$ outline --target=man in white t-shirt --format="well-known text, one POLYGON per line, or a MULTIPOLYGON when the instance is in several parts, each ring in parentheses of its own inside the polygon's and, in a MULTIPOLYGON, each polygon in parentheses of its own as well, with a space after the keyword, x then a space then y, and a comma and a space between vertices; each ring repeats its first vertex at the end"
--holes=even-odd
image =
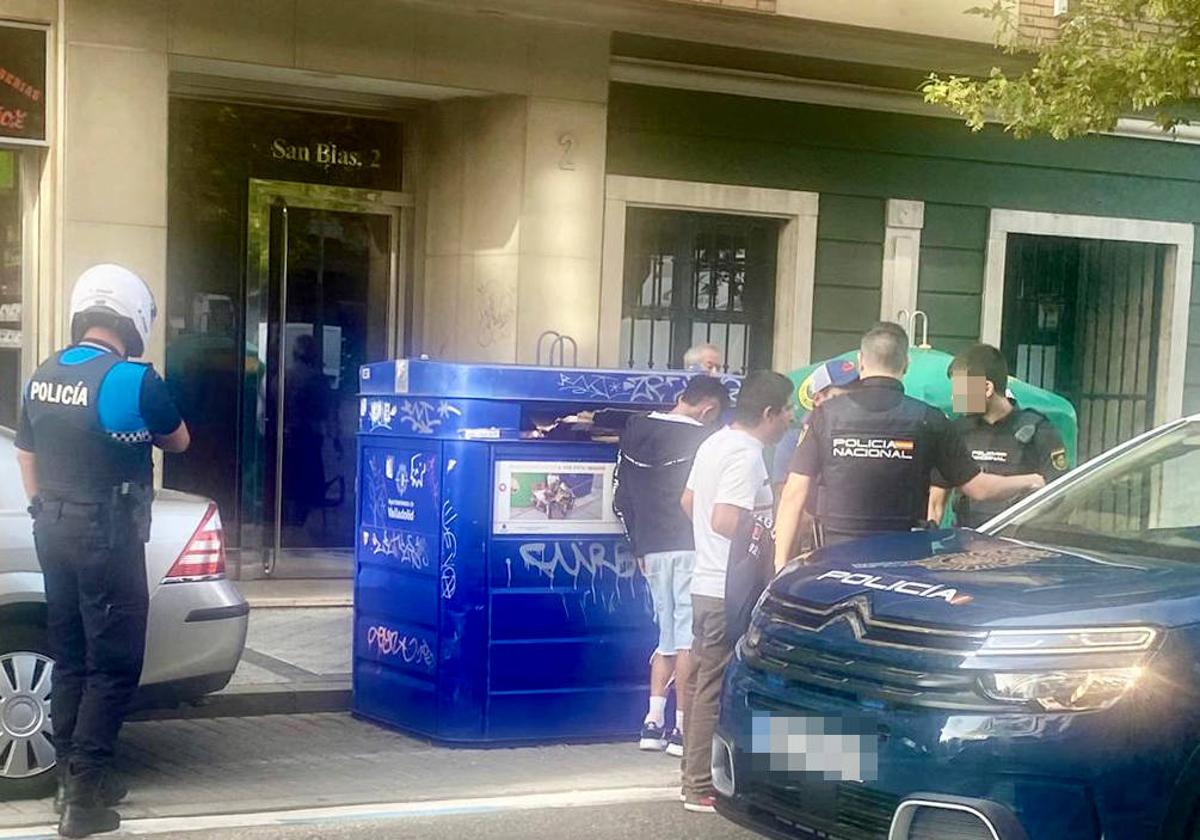
POLYGON ((683 766, 684 807, 691 812, 714 812, 714 796, 711 774, 711 741, 718 713, 723 674, 731 658, 735 640, 726 636, 724 608, 725 579, 731 544, 742 518, 756 514, 769 520, 774 503, 763 450, 781 440, 792 422, 792 384, 787 377, 768 370, 751 373, 743 382, 735 406, 733 424, 709 437, 698 450, 680 503, 692 521, 696 558, 692 580, 693 628, 692 668, 689 676, 691 707, 686 717, 689 723, 683 766))

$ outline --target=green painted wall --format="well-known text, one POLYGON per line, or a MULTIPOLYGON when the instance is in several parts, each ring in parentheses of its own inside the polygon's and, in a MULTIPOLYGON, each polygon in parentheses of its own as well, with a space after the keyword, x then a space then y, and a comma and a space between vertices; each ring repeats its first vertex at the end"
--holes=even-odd
POLYGON ((1196 261, 1193 265, 1193 277, 1188 335, 1189 343, 1185 373, 1184 412, 1200 412, 1200 252, 1198 252, 1196 261))
POLYGON ((977 340, 981 318, 981 299, 987 239, 988 209, 984 207, 927 202, 925 206, 925 221, 922 235, 918 290, 918 307, 930 316, 930 342, 940 349, 953 353, 977 340))
POLYGON ((877 198, 825 194, 820 197, 813 310, 813 355, 818 359, 835 355, 854 345, 864 330, 878 320, 882 279, 883 246, 885 229, 885 200, 877 198))
MULTIPOLYGON (((926 201, 919 304, 931 313, 935 345, 952 352, 977 337, 988 211, 997 208, 1191 222, 1200 222, 1200 148, 1190 145, 1102 136, 1064 143, 1043 139, 1018 141, 995 129, 973 134, 956 121, 614 83, 609 100, 608 172, 616 174, 805 190, 821 193, 813 347, 815 358, 846 349, 854 334, 878 316, 885 200, 890 197, 926 201)), ((1200 317, 1191 318, 1186 408, 1200 411, 1200 317)), ((1196 274, 1193 315, 1200 315, 1200 260, 1196 274)))

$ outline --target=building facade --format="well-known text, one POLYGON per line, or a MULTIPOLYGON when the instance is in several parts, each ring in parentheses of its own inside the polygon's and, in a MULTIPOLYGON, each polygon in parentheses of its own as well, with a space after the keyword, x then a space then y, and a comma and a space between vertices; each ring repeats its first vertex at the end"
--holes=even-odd
MULTIPOLYGON (((933 345, 951 351, 980 338, 1002 345, 1019 375, 1068 395, 1078 406, 1084 451, 1096 451, 1158 421, 1200 408, 1200 318, 1192 317, 1200 148, 1183 134, 1167 139, 1131 122, 1117 134, 1066 143, 1013 140, 996 129, 973 134, 914 93, 928 71, 983 73, 996 61, 989 21, 963 13, 967 0, 446 0, 209 0, 0 0, 0 65, 0 226, 5 256, 0 284, 0 425, 14 422, 22 378, 67 335, 66 304, 72 280, 93 262, 124 262, 151 282, 162 312, 148 357, 165 370, 195 437, 192 452, 166 460, 165 484, 218 499, 232 543, 276 558, 282 548, 333 556, 351 544, 357 365, 404 353, 465 361, 534 363, 547 330, 573 338, 579 366, 672 367, 694 341, 719 343, 733 372, 768 366, 784 371, 847 349, 872 321, 925 310, 933 345), (4 124, 10 110, 29 114, 21 130, 4 124)), ((1053 27, 1055 4, 1036 1, 1025 23, 1053 27)))

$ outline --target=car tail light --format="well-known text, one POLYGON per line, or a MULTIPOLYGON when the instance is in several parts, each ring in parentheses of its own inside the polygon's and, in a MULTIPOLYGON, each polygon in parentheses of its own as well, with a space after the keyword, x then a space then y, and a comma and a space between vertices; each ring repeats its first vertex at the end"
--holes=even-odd
POLYGON ((163 583, 216 579, 224 577, 226 572, 224 537, 222 525, 217 506, 210 502, 200 524, 181 553, 164 578, 163 583))

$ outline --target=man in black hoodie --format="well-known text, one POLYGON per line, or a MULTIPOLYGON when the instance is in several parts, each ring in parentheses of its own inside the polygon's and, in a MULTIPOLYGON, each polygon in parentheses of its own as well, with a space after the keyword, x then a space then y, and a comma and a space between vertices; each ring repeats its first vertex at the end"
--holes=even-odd
POLYGON ((697 449, 713 430, 730 403, 728 391, 717 377, 693 376, 671 412, 631 416, 621 437, 614 504, 650 588, 660 639, 651 661, 651 696, 639 743, 643 750, 665 750, 673 756, 683 756, 683 718, 687 698, 677 695, 675 726, 667 728, 665 718, 667 688, 674 674, 677 690, 686 683, 692 624, 690 582, 695 557, 692 525, 678 505, 697 449))

